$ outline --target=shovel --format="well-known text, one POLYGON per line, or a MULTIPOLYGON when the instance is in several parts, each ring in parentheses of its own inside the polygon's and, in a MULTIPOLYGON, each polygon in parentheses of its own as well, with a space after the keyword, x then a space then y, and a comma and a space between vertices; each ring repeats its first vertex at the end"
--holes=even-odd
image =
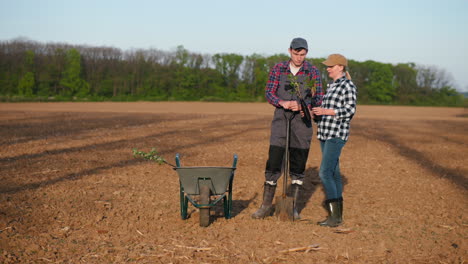
POLYGON ((294 116, 294 114, 290 112, 285 112, 285 116, 287 117, 286 140, 285 152, 283 162, 283 192, 281 196, 277 196, 276 199, 275 214, 280 220, 284 221, 289 220, 294 221, 293 206, 294 201, 292 197, 287 197, 287 186, 289 174, 289 151, 290 131, 291 121, 294 116))

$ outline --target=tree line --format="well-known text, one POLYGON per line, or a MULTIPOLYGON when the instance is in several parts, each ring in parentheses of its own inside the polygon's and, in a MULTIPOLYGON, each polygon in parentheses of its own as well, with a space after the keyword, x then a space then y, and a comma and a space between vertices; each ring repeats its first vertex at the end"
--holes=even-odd
MULTIPOLYGON (((289 59, 288 54, 279 54, 268 56, 257 54, 247 56, 231 53, 201 54, 189 51, 180 45, 173 51, 164 51, 156 49, 139 49, 123 50, 112 47, 98 47, 60 43, 42 43, 21 39, 0 42, 0 97, 2 101, 28 101, 79 100, 102 101, 112 100, 119 101, 138 100, 161 101, 264 101, 264 91, 270 69, 274 64, 289 59)), ((463 96, 455 90, 452 78, 444 70, 431 66, 417 65, 413 63, 388 64, 370 60, 362 62, 349 60, 349 70, 358 89, 358 101, 362 104, 444 105, 445 106, 463 106, 463 96)), ((325 58, 308 58, 309 62, 318 67, 322 74, 323 88, 329 81, 325 66, 320 63, 325 58)))

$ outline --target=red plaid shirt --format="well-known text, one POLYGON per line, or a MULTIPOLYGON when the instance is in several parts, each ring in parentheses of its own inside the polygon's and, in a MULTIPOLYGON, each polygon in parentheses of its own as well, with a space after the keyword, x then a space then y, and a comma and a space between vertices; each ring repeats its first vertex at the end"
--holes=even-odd
MULTIPOLYGON (((269 78, 266 85, 265 91, 265 95, 268 102, 273 105, 277 107, 281 107, 279 103, 281 99, 276 95, 276 93, 279 87, 281 74, 292 74, 289 67, 290 61, 280 63, 276 64, 272 69, 269 74, 269 78)), ((305 60, 302 66, 296 75, 307 75, 310 80, 314 79, 316 86, 316 91, 312 96, 313 106, 320 106, 321 104, 324 93, 323 93, 320 75, 320 71, 305 60)), ((310 106, 311 102, 306 103, 310 106)))

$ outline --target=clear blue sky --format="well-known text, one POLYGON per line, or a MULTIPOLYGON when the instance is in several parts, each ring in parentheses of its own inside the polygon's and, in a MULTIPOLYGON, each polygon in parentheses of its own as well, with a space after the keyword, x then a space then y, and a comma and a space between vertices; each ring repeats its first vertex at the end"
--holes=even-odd
POLYGON ((332 53, 341 53, 350 59, 359 61, 372 60, 388 63, 401 63, 412 62, 427 66, 435 66, 453 76, 455 87, 461 91, 468 91, 468 0, 386 0, 285 1, 271 0, 181 0, 177 1, 141 0, 0 0, 0 41, 22 37, 41 42, 60 42, 101 46, 110 46, 126 50, 134 48, 154 48, 167 51, 175 50, 178 45, 183 45, 188 51, 211 54, 225 53, 273 55, 279 53, 286 53, 291 39, 298 36, 306 38, 309 43, 309 57, 324 57, 332 53))

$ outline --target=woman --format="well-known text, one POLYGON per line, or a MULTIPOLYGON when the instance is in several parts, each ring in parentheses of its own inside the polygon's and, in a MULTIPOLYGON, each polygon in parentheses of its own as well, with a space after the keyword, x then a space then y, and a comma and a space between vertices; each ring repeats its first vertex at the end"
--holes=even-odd
POLYGON ((349 136, 350 122, 354 115, 356 110, 356 99, 357 91, 346 68, 348 64, 346 58, 339 54, 332 54, 322 63, 327 66, 327 70, 329 77, 333 79, 333 83, 328 87, 321 106, 313 108, 311 112, 317 116, 321 116, 318 126, 317 138, 319 139, 322 152, 322 159, 319 172, 326 194, 325 207, 328 211, 328 215, 327 219, 317 223, 322 226, 336 227, 342 223, 343 202, 342 193, 343 189, 339 166, 339 159, 342 149, 347 141, 349 136))

